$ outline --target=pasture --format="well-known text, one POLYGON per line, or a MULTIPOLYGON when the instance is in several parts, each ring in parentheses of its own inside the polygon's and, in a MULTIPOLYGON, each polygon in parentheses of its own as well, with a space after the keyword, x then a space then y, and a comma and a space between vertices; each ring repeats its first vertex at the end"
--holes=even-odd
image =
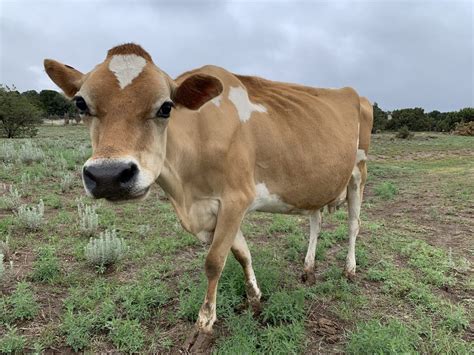
MULTIPOLYGON (((474 138, 422 133, 409 140, 394 139, 392 134, 374 134, 369 158, 369 175, 361 217, 362 223, 356 251, 358 269, 355 281, 347 281, 342 274, 347 245, 346 212, 344 208, 331 215, 325 212, 316 255, 316 282, 312 287, 301 282, 303 262, 309 237, 309 226, 307 217, 255 213, 246 217, 242 228, 251 249, 257 279, 262 291, 263 311, 256 317, 245 308, 245 291, 241 266, 230 255, 219 285, 214 347, 211 351, 217 353, 414 353, 463 354, 473 352, 474 279, 472 271, 474 223, 474 138)), ((90 153, 89 135, 83 126, 42 126, 30 149, 39 148, 34 159, 28 159, 28 153, 20 149, 26 140, 0 140, 0 198, 0 239, 5 256, 3 278, 0 285, 0 352, 65 352, 72 351, 105 352, 109 351, 162 353, 177 352, 193 326, 203 299, 206 286, 203 267, 207 246, 183 230, 170 204, 157 186, 145 202, 114 205, 85 197, 79 171, 90 153), (84 249, 90 238, 82 232, 78 204, 97 207, 98 227, 91 232, 92 237, 113 227, 129 248, 123 259, 109 268, 100 270, 87 265, 84 249), (37 206, 41 199, 44 204, 44 215, 35 227, 21 221, 18 211, 20 205, 37 206)))

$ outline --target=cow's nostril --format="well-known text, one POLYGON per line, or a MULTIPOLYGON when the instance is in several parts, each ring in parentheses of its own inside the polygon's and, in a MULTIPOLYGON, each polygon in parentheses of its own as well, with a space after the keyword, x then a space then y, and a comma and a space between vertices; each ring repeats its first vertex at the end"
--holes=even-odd
POLYGON ((131 181, 136 175, 138 171, 138 168, 136 164, 132 163, 131 163, 128 168, 124 169, 120 174, 119 176, 119 180, 121 184, 125 184, 131 181))
POLYGON ((95 176, 91 173, 87 167, 84 167, 83 170, 83 175, 87 178, 95 182, 96 182, 96 180, 95 176))

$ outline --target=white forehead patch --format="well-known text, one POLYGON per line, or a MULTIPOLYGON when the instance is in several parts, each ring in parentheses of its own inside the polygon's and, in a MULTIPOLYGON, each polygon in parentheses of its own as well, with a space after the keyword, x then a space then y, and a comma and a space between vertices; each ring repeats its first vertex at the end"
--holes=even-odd
POLYGON ((132 82, 135 78, 139 76, 146 64, 146 60, 142 57, 135 54, 129 54, 125 55, 114 55, 111 60, 109 64, 109 70, 113 72, 119 82, 120 88, 123 89, 132 82))
POLYGON ((238 86, 236 87, 231 87, 229 91, 229 100, 233 103, 236 108, 238 112, 240 121, 245 122, 249 120, 253 112, 267 112, 267 109, 263 105, 259 104, 252 103, 249 98, 247 92, 243 87, 238 86))

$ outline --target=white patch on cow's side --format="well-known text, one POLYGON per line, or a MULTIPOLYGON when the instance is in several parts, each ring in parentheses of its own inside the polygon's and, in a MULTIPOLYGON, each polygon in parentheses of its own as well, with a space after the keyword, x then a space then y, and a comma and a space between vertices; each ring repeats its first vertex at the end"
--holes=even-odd
POLYGON ((249 120, 253 112, 267 112, 267 109, 263 105, 259 104, 252 103, 249 98, 247 92, 243 87, 238 86, 236 87, 230 87, 229 94, 229 100, 233 103, 236 108, 238 112, 240 121, 245 122, 249 120))
POLYGON ((110 61, 109 66, 109 70, 113 72, 119 82, 120 88, 123 89, 132 82, 135 78, 139 76, 146 64, 146 60, 142 57, 135 54, 129 54, 125 55, 114 55, 110 61))
POLYGON ((257 211, 275 213, 300 214, 308 214, 313 213, 310 211, 297 209, 297 208, 282 201, 280 197, 276 194, 270 193, 265 183, 258 183, 255 188, 256 190, 256 195, 254 200, 250 206, 248 210, 249 212, 253 211, 257 211))
POLYGON ((364 150, 362 149, 358 149, 357 151, 356 160, 356 164, 357 164, 362 161, 366 161, 367 160, 367 156, 364 150))

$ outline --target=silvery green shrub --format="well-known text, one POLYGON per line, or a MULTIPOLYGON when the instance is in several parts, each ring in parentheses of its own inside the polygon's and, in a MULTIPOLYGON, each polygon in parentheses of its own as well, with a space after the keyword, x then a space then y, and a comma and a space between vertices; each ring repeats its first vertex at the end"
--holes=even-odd
POLYGON ((95 235, 98 229, 99 224, 98 223, 98 216, 96 212, 96 206, 92 206, 86 205, 81 201, 79 199, 78 204, 78 211, 80 222, 80 230, 82 234, 89 237, 95 235))
POLYGON ((45 156, 45 155, 42 149, 33 144, 30 140, 26 140, 24 144, 21 147, 18 153, 18 157, 21 162, 24 163, 29 164, 34 162, 38 162, 44 160, 45 156))
POLYGON ((4 208, 12 210, 18 208, 21 203, 21 195, 18 190, 12 185, 8 186, 8 185, 3 184, 0 189, 0 191, 6 192, 0 198, 0 208, 4 208))
POLYGON ((5 162, 5 163, 12 162, 16 160, 16 151, 14 145, 10 143, 2 143, 2 145, 0 145, 0 161, 5 162))
POLYGON ((40 200, 39 204, 35 206, 30 207, 26 205, 22 205, 18 208, 17 215, 19 223, 26 228, 32 230, 37 230, 43 221, 44 211, 44 204, 42 200, 40 200))
POLYGON ((7 261, 10 259, 11 253, 9 241, 9 236, 7 236, 5 241, 0 241, 0 254, 2 254, 5 261, 7 261))
POLYGON ((107 267, 110 266, 123 258, 129 249, 125 242, 122 238, 118 238, 114 229, 100 233, 100 238, 91 238, 89 242, 84 248, 86 260, 89 265, 96 267, 99 272, 104 272, 107 267))
POLYGON ((140 237, 144 237, 148 235, 151 231, 151 226, 147 224, 143 224, 145 225, 139 225, 137 229, 138 234, 140 237))
POLYGON ((70 190, 72 186, 74 180, 74 176, 72 173, 66 172, 62 172, 61 175, 61 183, 60 181, 61 191, 64 192, 70 190))
POLYGON ((4 269, 3 263, 4 257, 4 256, 0 251, 0 280, 3 279, 4 269))

